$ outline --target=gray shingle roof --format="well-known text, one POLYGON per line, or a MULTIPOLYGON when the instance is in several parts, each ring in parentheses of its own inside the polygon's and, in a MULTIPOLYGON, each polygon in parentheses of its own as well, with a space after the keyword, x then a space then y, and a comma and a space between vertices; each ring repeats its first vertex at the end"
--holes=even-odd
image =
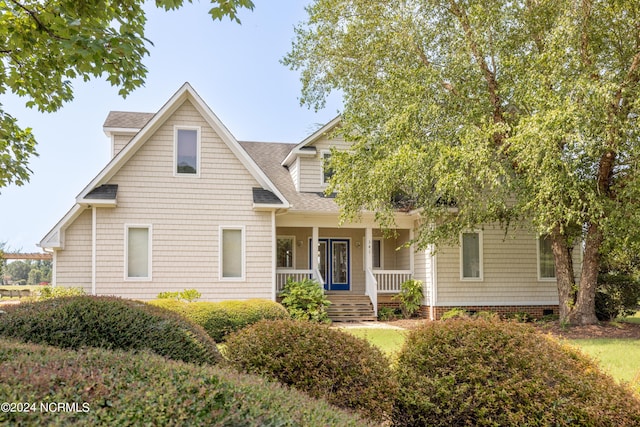
POLYGON ((118 185, 116 184, 105 184, 95 188, 86 195, 85 198, 86 199, 115 200, 117 195, 118 185))
POLYGON ((271 205, 276 204, 284 204, 275 194, 270 191, 260 188, 253 188, 253 200, 255 204, 267 204, 271 205))
POLYGON ((156 113, 129 112, 115 111, 110 111, 103 125, 104 128, 121 128, 142 129, 151 119, 156 113))
POLYGON ((280 143, 250 142, 240 141, 241 145, 267 176, 274 184, 291 205, 290 211, 337 212, 339 211, 338 207, 332 197, 325 197, 322 193, 312 192, 297 192, 288 170, 281 163, 289 153, 297 145, 280 143))

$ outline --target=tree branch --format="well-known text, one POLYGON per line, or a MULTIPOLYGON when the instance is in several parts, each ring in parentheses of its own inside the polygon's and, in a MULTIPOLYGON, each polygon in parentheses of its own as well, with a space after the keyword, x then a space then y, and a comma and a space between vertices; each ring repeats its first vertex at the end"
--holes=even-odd
POLYGON ((52 30, 47 27, 39 20, 37 12, 34 11, 28 8, 16 0, 11 0, 14 4, 25 11, 36 23, 38 28, 46 33, 53 38, 60 40, 67 40, 55 34, 52 30))

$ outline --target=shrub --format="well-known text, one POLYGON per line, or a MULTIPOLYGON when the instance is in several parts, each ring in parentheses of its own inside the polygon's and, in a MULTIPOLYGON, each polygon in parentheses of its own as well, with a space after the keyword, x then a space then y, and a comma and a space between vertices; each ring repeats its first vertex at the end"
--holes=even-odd
POLYGON ((189 303, 182 301, 166 299, 150 301, 150 303, 176 312, 204 328, 209 335, 217 342, 223 341, 228 334, 264 319, 285 319, 289 317, 287 310, 281 305, 272 301, 261 299, 253 299, 242 301, 204 302, 197 302, 189 303))
POLYGON ((400 389, 394 410, 394 426, 451 425, 550 425, 563 426, 576 425, 593 426, 608 425, 625 426, 640 425, 640 403, 628 388, 619 385, 610 377, 600 372, 594 362, 574 350, 538 333, 530 325, 479 319, 450 322, 434 322, 411 332, 398 358, 397 372, 400 389))
POLYGON ((396 386, 388 361, 382 353, 366 341, 336 329, 310 322, 290 320, 261 321, 229 336, 223 354, 230 364, 243 372, 257 374, 272 378, 318 398, 324 398, 330 403, 343 408, 357 410, 371 419, 382 420, 389 415, 396 386))
POLYGON ((58 286, 54 287, 50 286, 46 286, 39 289, 39 299, 42 300, 64 297, 85 295, 84 289, 79 287, 60 287, 58 286))
POLYGON ((395 320, 396 318, 396 309, 389 307, 383 306, 378 309, 378 320, 381 321, 388 321, 395 320))
POLYGON ((7 307, 6 312, 0 319, 0 336, 19 338, 24 341, 47 344, 63 348, 97 347, 109 349, 140 350, 149 350, 168 358, 197 363, 216 363, 219 359, 219 354, 215 343, 203 329, 171 311, 140 302, 111 297, 78 296, 59 298, 7 307))
POLYGON ((407 319, 412 317, 417 313, 421 306, 423 298, 423 289, 421 280, 410 279, 402 282, 400 293, 392 298, 400 301, 400 308, 404 318, 407 319))
POLYGON ((195 289, 186 289, 180 292, 176 291, 169 291, 161 292, 157 295, 156 299, 165 299, 184 300, 190 302, 198 300, 201 296, 201 293, 195 289))
POLYGON ((329 318, 326 310, 327 306, 331 304, 327 298, 323 288, 317 281, 309 279, 304 279, 300 281, 294 281, 290 278, 285 285, 280 295, 282 296, 282 304, 290 314, 292 318, 300 320, 308 320, 318 322, 329 322, 329 318))
POLYGON ((168 360, 147 352, 136 354, 98 349, 64 350, 56 348, 0 340, 0 402, 36 402, 36 412, 0 412, 0 425, 113 426, 205 426, 356 426, 367 425, 365 420, 298 392, 256 377, 239 374, 214 366, 189 364, 168 360), (40 411, 40 401, 45 404, 63 402, 77 406, 68 410, 40 411))
POLYGON ((465 310, 461 308, 453 308, 442 314, 440 320, 444 320, 460 318, 468 318, 472 316, 465 310))
POLYGON ((629 274, 621 272, 610 271, 599 275, 595 300, 596 310, 596 314, 599 320, 604 321, 612 320, 619 316, 623 317, 632 315, 637 311, 638 303, 640 296, 640 283, 629 274))

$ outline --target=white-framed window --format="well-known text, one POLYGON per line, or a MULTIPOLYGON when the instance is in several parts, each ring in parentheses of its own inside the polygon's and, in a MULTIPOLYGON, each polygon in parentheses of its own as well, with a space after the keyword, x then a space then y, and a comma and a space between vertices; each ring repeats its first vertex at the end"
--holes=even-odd
POLYGON ((372 238, 372 269, 382 269, 384 264, 383 259, 384 255, 383 248, 383 240, 380 238, 372 238))
POLYGON ((200 127, 174 126, 174 175, 179 176, 186 176, 199 177, 200 173, 200 127))
POLYGON ((294 254, 295 248, 295 236, 277 236, 277 246, 276 250, 277 264, 276 263, 277 268, 287 268, 291 269, 294 268, 295 262, 294 254))
POLYGON ((125 225, 125 280, 151 280, 152 276, 152 229, 151 225, 125 225))
POLYGON ((461 280, 483 281, 483 237, 481 231, 468 231, 461 233, 460 239, 460 276, 461 280))
POLYGON ((219 239, 220 243, 220 280, 244 280, 245 276, 245 231, 243 226, 221 226, 219 239))
POLYGON ((553 243, 549 235, 543 235, 536 239, 537 243, 538 273, 538 279, 542 281, 549 280, 555 280, 556 278, 555 261, 551 244, 553 243))
POLYGON ((328 185, 329 181, 334 174, 334 170, 329 165, 331 157, 331 152, 328 150, 322 150, 321 153, 322 167, 321 171, 322 171, 321 181, 322 185, 328 185))

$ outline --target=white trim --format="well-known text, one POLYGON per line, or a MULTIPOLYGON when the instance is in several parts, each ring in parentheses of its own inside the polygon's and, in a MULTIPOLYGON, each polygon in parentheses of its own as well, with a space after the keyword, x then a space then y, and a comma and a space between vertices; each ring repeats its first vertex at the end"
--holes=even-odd
POLYGON ((220 225, 219 230, 219 280, 229 282, 240 282, 246 280, 246 235, 245 226, 225 225, 220 225), (223 239, 223 232, 226 230, 241 230, 241 277, 224 277, 223 272, 224 261, 223 258, 224 254, 223 239))
MULTIPOLYGON (((554 282, 557 280, 555 275, 552 277, 541 277, 541 265, 540 238, 545 237, 539 234, 536 238, 536 258, 537 274, 537 278, 539 282, 554 282)), ((555 267, 553 272, 555 273, 555 267)), ((555 259, 554 262, 555 264, 555 259)))
POLYGON ((173 158, 173 176, 178 177, 199 178, 201 171, 201 126, 173 125, 173 151, 174 149, 173 158), (187 130, 196 131, 196 173, 182 173, 178 172, 178 132, 181 130, 187 130))
POLYGON ((384 258, 384 243, 385 239, 382 237, 372 237, 371 242, 372 240, 371 255, 372 255, 371 262, 371 267, 372 271, 375 270, 383 270, 385 269, 384 258), (380 241, 380 252, 379 256, 380 266, 376 267, 373 263, 373 241, 377 241, 375 240, 380 241))
MULTIPOLYGON (((272 251, 271 263, 272 265, 272 300, 275 301, 277 300, 277 266, 277 256, 276 251, 272 251)), ((277 243, 276 211, 274 209, 271 213, 271 229, 272 247, 276 247, 277 243)), ((295 241, 294 244, 295 247, 295 241)))
POLYGON ((459 255, 460 279, 462 281, 471 281, 480 282, 484 280, 483 255, 483 234, 482 230, 467 230, 460 233, 459 237, 460 245, 459 255), (479 256, 479 277, 464 277, 463 264, 464 266, 463 257, 463 234, 474 234, 472 233, 478 234, 479 256))
POLYGON ((431 267, 431 280, 432 278, 431 289, 430 301, 431 309, 431 320, 435 320, 435 314, 433 309, 437 304, 438 281, 437 264, 437 254, 435 251, 435 246, 430 244, 429 248, 431 267))
POLYGON ((296 269, 296 235, 276 235, 276 241, 275 239, 276 245, 273 247, 275 248, 274 252, 276 257, 276 265, 275 265, 277 269, 286 270, 296 269), (290 239, 292 242, 292 267, 286 267, 278 266, 277 263, 278 259, 277 254, 277 242, 281 239, 290 239))
POLYGON ((97 253, 97 209, 94 205, 92 208, 92 255, 91 285, 91 294, 96 296, 96 289, 97 253))
POLYGON ((124 229, 124 276, 124 280, 128 282, 147 282, 152 281, 152 258, 153 250, 152 246, 153 240, 152 236, 153 234, 153 226, 150 224, 125 224, 124 229), (132 228, 144 228, 148 229, 148 252, 147 256, 148 268, 148 277, 128 277, 128 253, 129 229, 132 228))

